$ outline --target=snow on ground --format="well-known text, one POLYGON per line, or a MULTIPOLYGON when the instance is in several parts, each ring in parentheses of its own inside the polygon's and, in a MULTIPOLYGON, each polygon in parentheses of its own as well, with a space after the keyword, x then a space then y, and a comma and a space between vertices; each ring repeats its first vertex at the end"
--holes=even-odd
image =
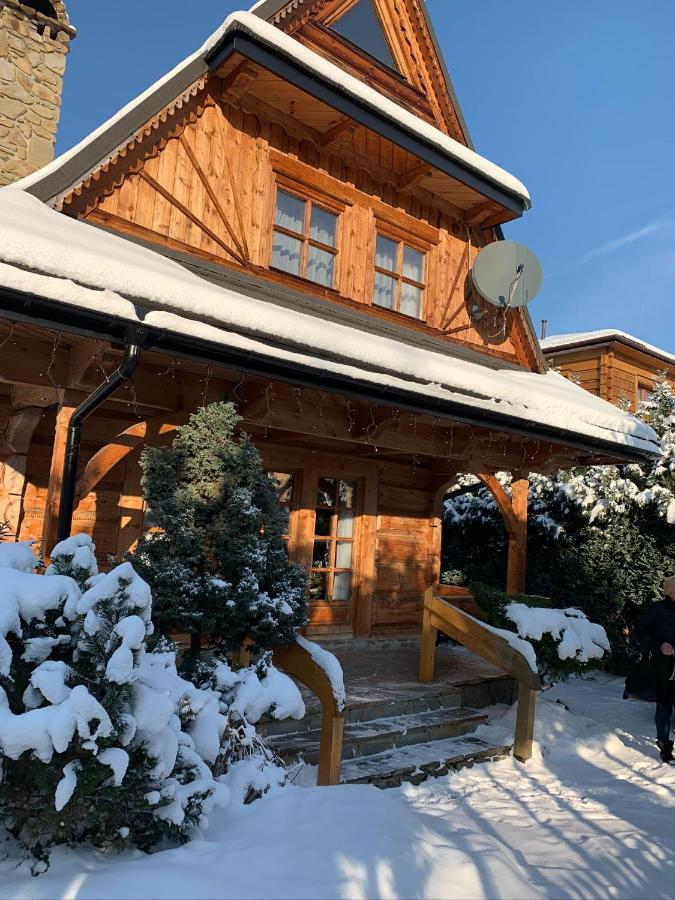
MULTIPOLYGON (((638 898, 672 897, 675 880, 675 770, 657 762, 653 740, 652 706, 622 701, 622 682, 604 675, 556 687, 539 700, 536 757, 524 766, 507 759, 397 790, 382 791, 365 785, 333 788, 286 788, 250 806, 225 810, 201 840, 150 856, 128 853, 121 857, 84 850, 54 853, 49 873, 34 878, 12 858, 0 862, 0 898, 224 898, 423 897, 474 898, 597 897, 638 898)), ((480 735, 496 741, 512 735, 513 711, 481 728, 480 735)))

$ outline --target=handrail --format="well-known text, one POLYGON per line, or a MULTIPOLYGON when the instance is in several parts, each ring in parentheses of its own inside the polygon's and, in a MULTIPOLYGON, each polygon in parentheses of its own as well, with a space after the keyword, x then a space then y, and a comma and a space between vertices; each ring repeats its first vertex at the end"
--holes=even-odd
POLYGON ((437 633, 441 631, 513 677, 519 684, 517 718, 514 743, 514 756, 523 762, 532 757, 532 751, 536 693, 542 689, 540 678, 531 668, 526 658, 503 637, 472 616, 454 606, 446 599, 434 595, 433 587, 425 590, 421 648, 419 681, 430 682, 434 677, 435 657, 437 633))
POLYGON ((286 674, 295 678, 307 687, 318 697, 322 707, 322 721, 318 775, 316 784, 323 786, 339 784, 342 750, 345 710, 339 707, 327 674, 314 660, 308 651, 298 643, 285 646, 280 645, 273 648, 273 660, 286 674))

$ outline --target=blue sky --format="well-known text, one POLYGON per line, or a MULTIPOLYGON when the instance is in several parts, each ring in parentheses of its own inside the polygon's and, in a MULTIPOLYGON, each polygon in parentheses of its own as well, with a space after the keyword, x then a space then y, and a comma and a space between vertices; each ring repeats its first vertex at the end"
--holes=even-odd
MULTIPOLYGON (((533 196, 533 209, 520 221, 505 228, 507 237, 529 244, 541 258, 546 276, 543 291, 530 309, 535 322, 547 317, 551 333, 615 327, 675 352, 675 109, 672 47, 675 36, 675 2, 671 0, 571 0, 556 4, 539 0, 427 0, 476 149, 523 180, 533 196)), ((187 7, 183 0, 164 0, 163 4, 117 0, 112 15, 109 6, 87 0, 70 0, 67 8, 79 34, 69 58, 57 151, 66 150, 196 47, 233 10, 243 6, 235 0, 203 0, 187 7)))

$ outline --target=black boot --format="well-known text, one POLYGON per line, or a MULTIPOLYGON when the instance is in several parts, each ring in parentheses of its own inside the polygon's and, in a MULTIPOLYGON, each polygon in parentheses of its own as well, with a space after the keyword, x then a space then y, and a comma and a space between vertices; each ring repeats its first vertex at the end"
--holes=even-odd
POLYGON ((673 750, 674 744, 672 740, 657 740, 657 745, 660 751, 660 757, 663 762, 668 763, 672 762, 675 758, 673 755, 673 750))

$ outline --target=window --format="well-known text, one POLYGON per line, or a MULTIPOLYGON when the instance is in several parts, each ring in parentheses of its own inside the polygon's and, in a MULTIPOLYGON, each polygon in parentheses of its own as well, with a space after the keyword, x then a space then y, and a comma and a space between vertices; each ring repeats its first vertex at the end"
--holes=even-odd
POLYGON ((289 473, 273 472, 268 472, 269 476, 275 484, 277 500, 284 518, 284 529, 283 534, 284 540, 288 545, 289 535, 289 518, 293 500, 294 478, 293 474, 289 473))
POLYGON ((642 385, 638 385, 637 392, 637 401, 636 406, 642 403, 646 403, 651 401, 653 396, 651 386, 642 385))
POLYGON ((423 314, 423 304, 425 285, 425 254, 400 241, 396 241, 378 233, 376 245, 373 304, 382 307, 394 310, 412 317, 421 318, 423 314))
POLYGON ((326 287, 333 288, 336 276, 337 232, 338 215, 309 199, 305 199, 281 189, 277 189, 272 249, 272 266, 285 272, 302 277, 326 287))
POLYGON ((319 481, 315 525, 315 532, 310 581, 310 600, 349 601, 351 594, 354 535, 354 524, 356 501, 356 486, 354 482, 322 476, 319 481))
POLYGON ((381 24, 371 0, 358 0, 355 4, 341 17, 332 25, 333 30, 356 46, 363 50, 375 59, 394 71, 396 67, 381 24))

